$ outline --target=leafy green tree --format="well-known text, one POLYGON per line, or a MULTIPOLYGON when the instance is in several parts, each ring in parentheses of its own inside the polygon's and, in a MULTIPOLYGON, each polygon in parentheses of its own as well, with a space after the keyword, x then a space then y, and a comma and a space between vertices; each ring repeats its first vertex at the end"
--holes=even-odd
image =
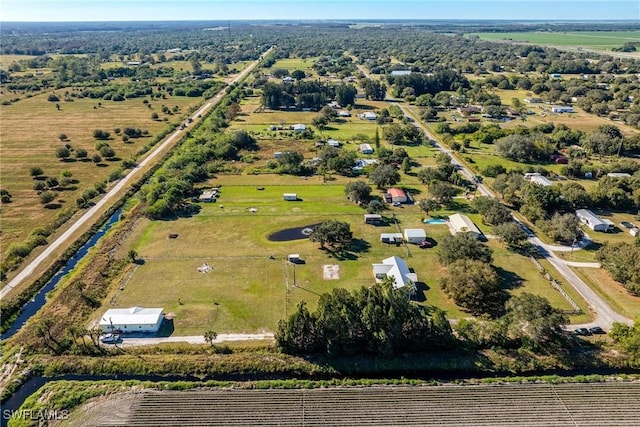
POLYGON ((36 167, 31 167, 29 170, 30 176, 37 178, 44 175, 44 172, 42 168, 38 166, 34 166, 36 167))
POLYGON ((291 77, 297 80, 301 80, 305 78, 306 77, 306 73, 304 71, 300 70, 295 70, 291 72, 291 77))
POLYGON ((342 249, 350 245, 353 238, 353 234, 348 223, 335 220, 327 220, 315 226, 309 237, 310 241, 320 243, 321 248, 328 246, 332 249, 342 249))
POLYGON ((441 205, 434 199, 421 199, 418 203, 420 209, 426 213, 428 216, 430 212, 440 209, 441 205))
POLYGON ((371 200, 367 205, 366 211, 370 214, 379 214, 383 212, 386 209, 385 206, 380 200, 376 199, 377 200, 371 200))
POLYGON ((280 322, 276 334, 276 345, 284 352, 295 354, 306 354, 321 353, 331 356, 351 355, 367 353, 389 356, 403 352, 433 350, 451 348, 453 341, 450 325, 440 310, 435 310, 430 316, 425 308, 412 303, 403 289, 394 289, 390 282, 387 281, 367 288, 362 288, 351 293, 343 288, 334 289, 331 294, 321 294, 316 313, 309 313, 304 303, 299 304, 298 309, 286 320, 280 322))
POLYGON ((458 260, 467 259, 480 261, 486 264, 490 264, 492 260, 492 252, 491 248, 485 245, 469 234, 465 233, 459 233, 453 236, 445 236, 438 245, 440 249, 438 255, 440 263, 444 265, 449 265, 458 260))
POLYGON ((633 243, 621 242, 619 243, 606 243, 600 248, 596 254, 596 259, 601 263, 603 268, 611 275, 613 279, 623 284, 626 289, 634 295, 640 296, 640 246, 633 243))
POLYGON ((394 145, 402 143, 404 139, 404 130, 401 125, 396 123, 393 123, 383 128, 383 134, 384 136, 390 144, 394 145))
POLYGON ((373 169, 369 174, 369 179, 380 189, 387 188, 400 182, 401 177, 398 171, 394 166, 385 164, 380 164, 373 169))
POLYGON ((107 159, 110 159, 115 157, 115 150, 113 150, 113 148, 108 145, 104 145, 100 148, 99 152, 101 156, 107 159))
POLYGON ((204 340, 212 346, 213 346, 218 334, 213 330, 206 330, 204 334, 204 340))
POLYGON ((60 146, 62 147, 57 147, 55 151, 55 156, 60 159, 64 160, 70 157, 71 153, 69 149, 64 146, 60 146))
POLYGON ((110 137, 110 132, 101 130, 102 129, 97 129, 93 131, 93 137, 98 140, 108 140, 110 137))
POLYGON ((499 239, 506 243, 509 246, 513 248, 517 248, 521 247, 526 241, 528 236, 526 232, 514 221, 504 222, 494 226, 493 229, 493 233, 499 237, 499 239))
POLYGON ((567 335, 562 326, 568 322, 565 315, 559 310, 552 307, 546 298, 528 293, 522 293, 521 295, 511 297, 505 305, 506 313, 503 319, 507 326, 507 335, 514 342, 514 346, 521 346, 535 351, 546 350, 563 344, 566 339, 567 335))
POLYGON ((457 194, 457 190, 449 183, 436 181, 431 183, 428 188, 429 192, 440 204, 444 205, 448 205, 452 201, 454 196, 457 194))
POLYGON ((500 286, 499 278, 492 266, 482 261, 470 259, 460 259, 448 265, 447 272, 441 279, 440 284, 443 289, 455 302, 459 306, 467 310, 474 315, 489 314, 495 317, 501 313, 505 299, 505 295, 500 286))
POLYGON ((617 348, 621 349, 631 360, 632 365, 637 366, 640 362, 640 320, 637 318, 631 326, 617 322, 613 323, 611 330, 609 331, 609 335, 613 340, 617 348))
POLYGON ((371 187, 363 181, 355 181, 353 182, 349 182, 345 187, 345 193, 349 199, 355 203, 361 204, 368 203, 371 197, 371 187))
POLYGON ((41 204, 46 205, 47 205, 52 202, 56 198, 57 194, 55 192, 49 191, 45 191, 40 194, 39 199, 41 204))
POLYGON ((342 106, 355 105, 355 98, 357 91, 354 85, 350 84, 340 84, 335 87, 336 99, 338 103, 342 106))
POLYGON ((557 213, 549 220, 545 220, 539 221, 539 226, 549 237, 555 241, 569 244, 578 240, 582 237, 582 232, 578 218, 573 214, 561 214, 557 213))

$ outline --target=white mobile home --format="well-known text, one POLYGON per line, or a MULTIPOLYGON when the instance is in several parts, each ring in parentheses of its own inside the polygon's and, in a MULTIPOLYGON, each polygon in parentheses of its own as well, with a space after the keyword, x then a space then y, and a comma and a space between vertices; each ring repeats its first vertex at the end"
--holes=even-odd
POLYGON ((423 242, 426 238, 426 232, 422 229, 405 229, 404 232, 404 237, 407 243, 419 244, 419 243, 423 242))
POLYGON ((575 213, 579 220, 593 231, 606 232, 612 230, 614 227, 613 223, 602 219, 591 211, 586 209, 578 209, 575 213))
POLYGON ((449 222, 455 234, 462 233, 468 233, 479 239, 482 234, 476 225, 466 215, 458 214, 454 214, 449 217, 449 222))
POLYGON ((380 236, 380 241, 383 243, 388 243, 392 244, 397 243, 402 243, 403 239, 403 237, 402 233, 381 233, 380 236))
POLYGON ((377 224, 381 223, 383 217, 379 214, 364 214, 364 222, 367 224, 377 224))
POLYGON ((152 308, 133 307, 121 309, 108 309, 99 321, 99 327, 104 332, 110 332, 119 331, 123 333, 146 332, 157 332, 164 318, 163 312, 163 308, 152 308))
POLYGON ((374 150, 371 145, 367 143, 364 143, 359 145, 359 151, 364 154, 373 154, 374 150))
POLYGON ((552 113, 573 113, 575 112, 573 108, 574 107, 566 106, 553 106, 551 109, 552 113))

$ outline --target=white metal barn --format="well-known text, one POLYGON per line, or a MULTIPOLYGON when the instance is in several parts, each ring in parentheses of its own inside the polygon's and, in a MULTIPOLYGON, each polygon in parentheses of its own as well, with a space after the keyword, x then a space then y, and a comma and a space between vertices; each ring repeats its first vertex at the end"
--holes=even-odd
POLYGON ((586 209, 578 209, 575 213, 579 220, 593 231, 607 232, 614 227, 613 223, 610 221, 602 219, 591 211, 586 209))
POLYGON ((404 237, 407 243, 411 243, 418 244, 422 242, 426 239, 426 234, 425 230, 421 229, 405 229, 404 232, 404 237))
POLYGON ((101 318, 99 324, 100 329, 105 332, 121 331, 123 333, 146 332, 157 332, 164 318, 163 312, 164 308, 153 308, 131 307, 132 308, 112 309, 107 310, 101 318))
POLYGON ((468 233, 479 239, 482 234, 476 225, 465 215, 459 214, 457 213, 449 216, 449 221, 455 232, 455 234, 462 233, 468 233))

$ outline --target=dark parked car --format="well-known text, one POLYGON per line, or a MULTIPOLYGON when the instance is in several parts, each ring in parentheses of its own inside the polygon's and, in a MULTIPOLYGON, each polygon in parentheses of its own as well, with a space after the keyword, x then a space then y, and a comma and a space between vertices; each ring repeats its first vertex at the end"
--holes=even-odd
POLYGON ((595 326, 588 329, 591 334, 606 334, 606 330, 605 332, 601 327, 597 326, 595 326))
POLYGON ((635 227, 635 225, 631 223, 626 221, 623 221, 619 224, 623 227, 629 229, 631 229, 635 227))
POLYGON ((421 242, 417 245, 421 248, 429 248, 433 246, 432 242, 428 241, 429 240, 425 240, 421 242))
POLYGON ((589 329, 582 327, 580 328, 578 328, 574 331, 576 335, 587 336, 593 335, 592 334, 589 329))

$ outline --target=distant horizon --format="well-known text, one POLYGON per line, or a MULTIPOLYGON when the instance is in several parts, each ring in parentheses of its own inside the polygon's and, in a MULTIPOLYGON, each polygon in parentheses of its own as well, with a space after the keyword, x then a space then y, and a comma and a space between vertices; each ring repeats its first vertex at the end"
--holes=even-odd
POLYGON ((640 2, 636 0, 614 0, 610 1, 592 0, 440 0, 329 0, 325 1, 315 0, 3 0, 0 4, 0 12, 3 23, 106 22, 219 21, 333 21, 339 20, 360 21, 390 20, 395 21, 447 20, 466 21, 490 20, 501 21, 552 21, 575 22, 618 21, 640 21, 640 2))

